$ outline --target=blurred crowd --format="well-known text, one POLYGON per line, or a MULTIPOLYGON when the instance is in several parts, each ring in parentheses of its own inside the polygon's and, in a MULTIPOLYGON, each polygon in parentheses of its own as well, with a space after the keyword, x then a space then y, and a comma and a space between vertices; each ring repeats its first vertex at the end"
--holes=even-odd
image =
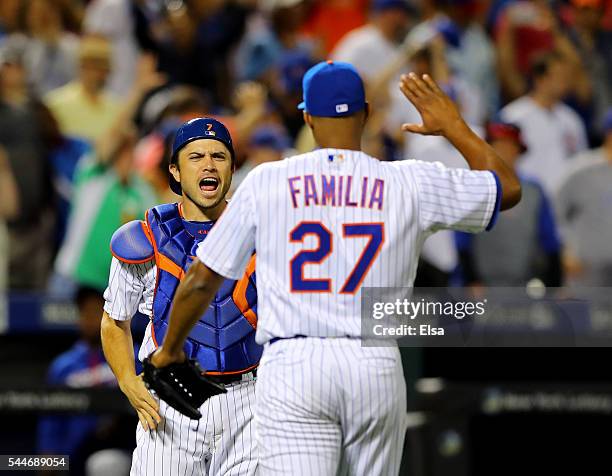
POLYGON ((464 160, 443 138, 409 135, 399 130, 402 123, 419 121, 415 108, 401 95, 396 82, 403 72, 429 73, 458 104, 469 124, 518 170, 524 185, 521 205, 501 216, 494 231, 479 236, 439 233, 425 241, 418 285, 521 286, 535 278, 548 285, 612 286, 612 0, 1 0, 0 5, 0 289, 43 292, 70 298, 80 286, 102 291, 107 285, 110 260, 109 240, 114 230, 129 220, 141 218, 148 206, 178 199, 168 188, 168 148, 177 125, 193 116, 212 115, 227 124, 235 140, 238 156, 233 188, 257 165, 316 147, 299 109, 303 72, 323 59, 352 62, 363 76, 373 111, 363 141, 364 150, 379 159, 440 161, 451 167, 467 167, 464 160))

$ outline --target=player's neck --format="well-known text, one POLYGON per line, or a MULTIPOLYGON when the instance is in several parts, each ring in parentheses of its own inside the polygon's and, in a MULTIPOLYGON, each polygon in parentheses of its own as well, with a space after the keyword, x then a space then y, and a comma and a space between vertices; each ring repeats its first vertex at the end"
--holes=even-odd
POLYGON ((339 149, 361 151, 361 137, 344 137, 341 135, 328 135, 321 137, 320 136, 316 137, 316 141, 320 148, 326 148, 339 149))
POLYGON ((222 200, 216 207, 210 208, 202 208, 184 196, 181 203, 182 209, 182 215, 185 220, 202 222, 207 221, 216 221, 222 213, 227 205, 226 200, 222 200))

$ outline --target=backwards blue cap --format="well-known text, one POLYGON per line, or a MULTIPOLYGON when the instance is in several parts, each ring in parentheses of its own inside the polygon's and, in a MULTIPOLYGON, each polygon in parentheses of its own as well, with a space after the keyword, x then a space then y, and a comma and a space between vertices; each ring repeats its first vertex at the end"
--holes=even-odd
POLYGON ((304 101, 298 105, 298 109, 304 110, 313 116, 326 117, 345 117, 364 109, 366 104, 364 85, 362 80, 356 69, 350 63, 328 61, 319 63, 308 70, 303 78, 303 95, 304 101))
MULTIPOLYGON (((234 151, 231 136, 224 124, 217 120, 212 118, 196 118, 182 124, 178 129, 174 138, 170 163, 173 163, 177 160, 179 151, 190 142, 201 139, 207 139, 216 140, 224 144, 228 149, 231 155, 233 162, 234 158, 234 151)), ((183 192, 179 182, 176 181, 172 175, 170 175, 170 189, 179 195, 183 192)))

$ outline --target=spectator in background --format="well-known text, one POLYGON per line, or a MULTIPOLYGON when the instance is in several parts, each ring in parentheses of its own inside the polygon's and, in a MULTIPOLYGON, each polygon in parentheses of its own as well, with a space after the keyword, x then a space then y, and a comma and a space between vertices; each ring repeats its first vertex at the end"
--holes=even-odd
POLYGON ((578 53, 592 84, 592 102, 588 105, 591 110, 590 133, 591 142, 597 142, 602 136, 603 128, 603 120, 607 107, 612 104, 612 32, 603 30, 602 25, 604 6, 604 0, 572 0, 574 15, 573 27, 570 33, 570 37, 577 49, 578 53))
POLYGON ((83 24, 83 30, 86 35, 105 37, 110 41, 110 51, 109 55, 110 69, 108 76, 108 91, 116 97, 125 97, 130 91, 136 76, 136 67, 139 55, 139 49, 135 34, 132 0, 92 0, 88 3, 85 13, 83 24))
POLYGON ((55 262, 55 275, 49 290, 56 296, 70 296, 72 289, 71 282, 101 290, 106 288, 111 258, 109 246, 111 236, 117 228, 129 221, 143 217, 146 210, 158 202, 153 190, 134 170, 134 157, 137 138, 133 117, 145 95, 162 84, 166 79, 156 72, 155 60, 145 55, 139 62, 137 77, 133 90, 113 125, 96 145, 95 153, 80 163, 76 173, 73 198, 66 236, 55 262))
POLYGON ((44 287, 49 273, 52 259, 54 222, 51 207, 53 200, 47 156, 39 119, 40 102, 28 91, 24 61, 28 41, 23 35, 11 35, 4 42, 0 50, 0 142, 17 185, 19 209, 19 214, 8 222, 9 236, 9 287, 15 289, 39 290, 44 287))
MULTIPOLYGON (((440 85, 458 105, 468 124, 478 132, 483 123, 485 112, 479 91, 460 77, 454 75, 449 67, 446 53, 448 48, 443 36, 437 32, 437 27, 434 28, 429 41, 420 47, 410 58, 409 69, 419 75, 428 74, 440 85)), ((426 157, 431 157, 428 149, 433 145, 451 159, 447 160, 434 156, 430 160, 439 160, 449 167, 464 167, 468 165, 463 158, 445 139, 435 136, 407 136, 401 133, 400 126, 404 123, 412 123, 418 121, 420 116, 415 107, 409 102, 400 100, 401 91, 395 88, 390 93, 392 99, 388 107, 386 126, 389 132, 399 145, 403 145, 403 150, 400 154, 401 158, 426 157)), ((421 36, 422 28, 431 28, 432 25, 423 24, 416 27, 409 36, 421 36)))
POLYGON ((240 184, 248 174, 252 170, 261 164, 281 160, 290 147, 290 138, 282 127, 277 125, 265 125, 255 130, 249 142, 248 152, 246 160, 237 171, 233 174, 230 193, 233 194, 240 184))
POLYGON ((246 19, 249 9, 239 4, 248 2, 209 1, 186 1, 184 2, 168 3, 163 13, 165 15, 166 33, 160 40, 158 45, 160 69, 168 75, 170 83, 190 85, 204 89, 210 94, 215 105, 230 106, 231 90, 232 83, 227 58, 244 33, 246 19))
POLYGON ((55 214, 56 218, 54 248, 57 252, 65 237, 69 213, 73 195, 75 172, 80 161, 92 152, 92 147, 88 142, 81 139, 63 135, 59 129, 59 125, 50 110, 41 103, 38 116, 40 123, 42 139, 47 153, 48 165, 50 169, 54 195, 55 214))
MULTIPOLYGON (((554 217, 554 213, 547 197, 540 185, 534 180, 519 175, 523 192, 520 203, 513 209, 499 216, 494 228, 487 233, 478 236, 465 233, 456 233, 456 240, 460 261, 461 283, 470 286, 524 286, 532 279, 539 278, 548 286, 561 286, 561 249, 554 217)), ((520 129, 513 125, 502 123, 492 123, 487 128, 487 140, 503 160, 514 168, 527 148, 522 140, 520 129)))
MULTIPOLYGON (((421 37, 412 42, 412 37, 406 36, 414 13, 406 0, 373 0, 371 4, 370 18, 367 24, 346 34, 336 46, 331 56, 333 60, 349 62, 354 65, 364 79, 368 101, 371 105, 371 112, 364 133, 364 151, 373 156, 390 160, 395 158, 395 151, 393 147, 385 147, 390 141, 384 133, 387 119, 393 103, 403 103, 407 101, 394 101, 398 94, 402 95, 397 87, 400 72, 406 68, 414 52, 415 44, 422 42, 421 37)), ((403 138, 398 128, 393 128, 391 139, 401 143, 403 138)), ((303 130, 307 137, 312 137, 311 129, 305 126, 303 130)), ((299 150, 303 151, 304 137, 300 137, 299 150)))
POLYGON ((567 65, 568 72, 571 77, 568 89, 575 90, 582 99, 589 94, 588 81, 575 48, 561 29, 551 4, 548 0, 521 0, 509 3, 502 10, 495 26, 494 36, 497 44, 499 57, 499 75, 506 100, 513 100, 523 95, 528 91, 531 68, 534 62, 545 53, 558 51, 567 65))
POLYGON ((322 52, 325 56, 332 51, 340 39, 349 32, 362 26, 366 21, 366 13, 369 2, 366 0, 315 0, 310 10, 304 26, 303 31, 311 37, 322 41, 322 52))
MULTIPOLYGON (((128 475, 131 461, 128 451, 134 445, 129 431, 122 431, 128 423, 120 423, 120 417, 85 414, 81 415, 54 415, 42 416, 39 422, 37 439, 38 455, 69 455, 71 474, 84 474, 85 461, 95 451, 105 448, 124 448, 124 452, 115 452, 115 461, 123 463, 123 470, 113 474, 128 475)), ((105 300, 100 292, 92 288, 82 287, 77 291, 75 300, 78 308, 79 318, 78 322, 80 338, 72 347, 51 361, 47 375, 47 384, 53 386, 65 386, 73 388, 115 387, 117 382, 104 357, 101 346, 100 331, 103 304, 105 300)), ((134 424, 128 419, 129 424, 134 424)))
POLYGON ((451 71, 456 76, 472 87, 479 94, 482 105, 481 117, 475 123, 482 124, 487 117, 492 117, 498 110, 500 102, 499 91, 499 85, 496 74, 497 62, 495 47, 479 21, 479 11, 483 5, 483 0, 435 0, 440 13, 426 23, 433 23, 441 33, 446 42, 446 57, 451 71))
POLYGON ((538 180, 550 196, 554 196, 558 190, 559 182, 568 169, 570 158, 588 147, 585 127, 577 113, 561 101, 569 92, 571 69, 560 54, 553 52, 540 57, 534 64, 531 72, 532 88, 528 94, 510 103, 500 111, 500 116, 503 121, 518 125, 521 129, 528 151, 519 164, 519 170, 538 180))
POLYGON ((110 43, 104 38, 91 36, 82 38, 79 49, 79 75, 78 79, 50 92, 45 99, 46 104, 58 121, 63 134, 87 140, 93 145, 102 135, 106 133, 117 119, 120 109, 120 105, 118 101, 106 92, 105 88, 111 69, 111 50, 110 43))
POLYGON ((111 260, 109 245, 111 236, 116 229, 129 221, 143 217, 146 210, 157 203, 157 198, 151 188, 141 177, 134 173, 132 164, 136 138, 134 129, 129 128, 120 134, 120 140, 114 153, 104 159, 98 156, 91 156, 88 160, 82 161, 76 173, 74 193, 66 237, 56 259, 55 268, 56 273, 50 291, 57 296, 69 297, 71 293, 71 282, 103 290, 108 280, 108 272, 111 260))
POLYGON ((6 290, 8 281, 8 267, 9 247, 8 232, 6 226, 6 220, 15 219, 19 213, 18 194, 18 189, 8 159, 7 155, 4 149, 0 148, 0 295, 6 290))
POLYGON ((54 89, 62 86, 75 79, 77 72, 77 62, 79 39, 76 35, 67 31, 64 24, 65 11, 66 7, 54 0, 29 0, 26 5, 26 30, 30 37, 26 58, 29 80, 37 95, 42 96, 54 89))
POLYGON ((575 160, 575 165, 561 186, 556 202, 562 234, 565 242, 564 263, 569 284, 585 286, 612 286, 612 108, 609 108, 604 120, 604 142, 602 147, 582 153, 575 160))
POLYGON ((302 100, 302 79, 305 73, 314 63, 311 56, 307 53, 303 51, 290 51, 282 55, 277 66, 274 70, 274 74, 270 79, 270 98, 274 108, 277 110, 283 123, 286 127, 291 137, 296 137, 304 125, 303 114, 297 107, 302 100))
POLYGON ((19 28, 19 16, 22 0, 2 0, 0 3, 0 41, 2 41, 2 37, 6 36, 17 31, 19 28))
POLYGON ((277 66, 283 54, 294 52, 303 52, 313 58, 317 55, 313 43, 299 31, 306 18, 305 0, 267 0, 261 2, 264 14, 253 15, 246 32, 236 53, 235 63, 236 75, 240 80, 261 80, 267 84, 271 84, 266 75, 272 74, 273 69, 277 66))
POLYGON ((408 31, 411 15, 411 10, 407 2, 403 0, 373 0, 371 6, 371 17, 367 24, 348 33, 339 41, 332 53, 331 58, 337 61, 344 61, 353 64, 362 76, 367 85, 372 83, 381 72, 402 53, 400 46, 408 31))

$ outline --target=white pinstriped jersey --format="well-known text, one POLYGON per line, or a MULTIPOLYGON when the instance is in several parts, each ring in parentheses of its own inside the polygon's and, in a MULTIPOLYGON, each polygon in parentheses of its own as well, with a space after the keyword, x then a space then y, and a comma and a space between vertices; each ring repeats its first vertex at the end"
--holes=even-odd
MULTIPOLYGON (((228 392, 208 399, 200 408, 202 418, 194 422, 161 401, 160 414, 162 421, 156 431, 145 431, 139 424, 136 433, 137 446, 133 454, 131 476, 183 475, 216 476, 251 476, 255 473, 257 465, 256 439, 251 425, 253 418, 252 408, 255 400, 255 381, 252 375, 247 375, 240 382, 227 385, 228 392)), ((137 311, 151 318, 157 270, 154 260, 140 264, 127 264, 113 257, 110 271, 109 284, 104 294, 105 300, 104 310, 115 320, 130 320, 137 311)), ((149 321, 139 353, 141 361, 156 348, 151 332, 152 323, 149 321)))
MULTIPOLYGON (((152 317, 153 302, 156 280, 157 267, 154 260, 139 264, 124 263, 113 256, 110 270, 108 286, 104 293, 104 311, 113 319, 122 321, 132 319, 138 310, 147 317, 152 317)), ((139 351, 139 357, 141 361, 156 349, 151 330, 152 325, 150 321, 146 329, 144 339, 139 351)))
POLYGON ((257 253, 258 323, 257 341, 262 344, 273 338, 299 335, 324 337, 360 335, 360 290, 362 286, 385 287, 411 286, 415 277, 420 249, 425 238, 435 230, 450 229, 477 232, 485 229, 497 211, 499 201, 496 177, 490 172, 446 168, 442 164, 417 161, 382 162, 362 152, 336 149, 322 149, 258 167, 252 171, 238 189, 227 209, 197 251, 197 255, 204 264, 223 276, 236 279, 242 275, 253 248, 257 253))

